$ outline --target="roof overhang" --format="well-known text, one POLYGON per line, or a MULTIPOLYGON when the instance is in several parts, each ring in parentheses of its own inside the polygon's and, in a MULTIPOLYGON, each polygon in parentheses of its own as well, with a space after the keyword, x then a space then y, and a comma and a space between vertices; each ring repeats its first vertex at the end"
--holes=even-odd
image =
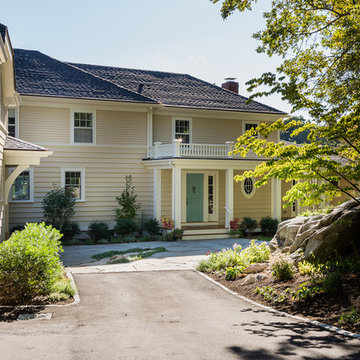
POLYGON ((39 151, 23 150, 14 150, 4 149, 4 163, 6 166, 10 166, 25 165, 29 166, 36 165, 40 165, 40 160, 49 156, 53 154, 53 152, 48 150, 39 151))

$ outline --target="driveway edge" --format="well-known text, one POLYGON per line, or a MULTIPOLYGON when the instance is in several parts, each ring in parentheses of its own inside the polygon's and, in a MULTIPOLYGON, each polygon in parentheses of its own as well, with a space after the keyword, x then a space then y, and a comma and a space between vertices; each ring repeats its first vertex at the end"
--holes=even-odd
POLYGON ((219 283, 207 275, 203 273, 196 270, 192 270, 197 273, 206 279, 224 290, 230 294, 247 302, 253 305, 255 305, 268 311, 274 313, 307 323, 323 328, 329 331, 334 332, 341 335, 346 336, 360 340, 360 334, 353 333, 337 327, 332 325, 325 324, 315 320, 290 314, 256 302, 237 293, 229 289, 225 286, 219 283))

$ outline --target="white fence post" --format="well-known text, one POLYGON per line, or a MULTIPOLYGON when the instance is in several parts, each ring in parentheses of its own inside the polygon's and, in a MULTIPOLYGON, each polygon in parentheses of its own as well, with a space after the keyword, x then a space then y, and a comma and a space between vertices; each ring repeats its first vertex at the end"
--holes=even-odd
POLYGON ((180 145, 182 141, 181 139, 175 139, 173 140, 174 152, 174 157, 180 157, 180 145))
POLYGON ((227 147, 227 157, 232 158, 233 156, 232 152, 233 150, 234 141, 226 141, 225 143, 227 147))

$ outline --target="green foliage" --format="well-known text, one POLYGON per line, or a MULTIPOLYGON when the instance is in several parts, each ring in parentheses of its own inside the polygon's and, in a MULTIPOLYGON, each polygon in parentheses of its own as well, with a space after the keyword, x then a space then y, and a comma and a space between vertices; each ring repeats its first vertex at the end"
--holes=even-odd
POLYGON ((283 140, 298 143, 296 144, 310 143, 308 137, 310 134, 310 130, 301 131, 295 135, 292 136, 294 130, 302 129, 300 128, 308 123, 307 122, 302 116, 298 116, 300 117, 293 117, 284 121, 285 126, 286 125, 292 121, 296 121, 296 125, 286 130, 281 132, 280 136, 280 140, 283 140))
POLYGON ((340 316, 339 321, 338 320, 339 325, 355 325, 359 326, 360 324, 360 309, 353 308, 351 312, 346 313, 340 316))
POLYGON ((269 217, 264 217, 260 220, 259 225, 260 223, 261 232, 268 236, 272 236, 275 235, 279 223, 277 219, 269 217))
POLYGON ((114 228, 114 232, 118 235, 123 236, 136 232, 138 229, 138 225, 135 220, 128 218, 119 218, 116 220, 116 224, 114 228))
POLYGON ((72 239, 72 238, 80 233, 80 228, 77 222, 69 222, 65 224, 61 230, 61 231, 63 234, 63 239, 72 239))
POLYGON ((240 230, 241 229, 246 233, 251 235, 252 232, 256 229, 257 225, 257 221, 249 217, 244 217, 240 223, 239 226, 240 230))
POLYGON ((311 275, 319 273, 319 267, 314 264, 304 260, 304 261, 298 263, 298 269, 300 274, 303 275, 311 275))
POLYGON ((240 277, 240 275, 244 272, 245 268, 244 266, 238 266, 234 267, 229 267, 226 269, 226 273, 225 276, 226 280, 235 280, 240 277))
POLYGON ((315 285, 313 286, 307 286, 304 284, 300 286, 299 289, 293 292, 293 299, 297 299, 300 301, 307 301, 316 294, 323 292, 321 288, 321 287, 315 285))
POLYGON ((12 233, 10 239, 0 244, 0 288, 6 299, 11 303, 20 303, 31 299, 39 295, 48 295, 54 283, 61 277, 63 270, 62 264, 59 258, 59 253, 62 249, 60 241, 61 235, 59 231, 50 226, 46 226, 44 222, 40 224, 27 224, 23 231, 12 233))
POLYGON ((325 207, 327 208, 322 208, 314 210, 307 210, 300 214, 298 215, 301 217, 308 217, 318 215, 325 215, 331 213, 333 209, 333 207, 325 207))
POLYGON ((89 224, 88 231, 90 238, 97 242, 101 239, 107 239, 109 236, 109 227, 107 223, 100 221, 94 221, 89 224))
POLYGON ((74 296, 76 291, 72 284, 70 279, 64 278, 55 282, 51 288, 51 293, 57 293, 64 294, 68 296, 68 298, 74 296))
POLYGON ((62 232, 70 227, 71 220, 74 214, 75 199, 71 195, 71 193, 64 188, 56 188, 53 189, 45 195, 42 201, 43 215, 44 219, 47 224, 51 225, 62 232))
POLYGON ((328 293, 335 293, 341 290, 342 288, 342 281, 340 272, 336 271, 332 272, 329 272, 324 278, 322 287, 325 292, 328 293))
POLYGON ((181 240, 182 236, 184 231, 181 229, 175 229, 170 232, 166 232, 162 234, 162 240, 165 241, 172 241, 181 240))
POLYGON ((246 268, 246 266, 250 264, 264 261, 269 259, 270 253, 270 249, 266 243, 257 244, 255 240, 251 240, 251 244, 247 249, 242 250, 240 245, 234 244, 233 249, 229 249, 218 252, 209 253, 209 257, 205 260, 200 263, 198 269, 203 269, 207 272, 212 272, 221 270, 225 270, 230 267, 239 269, 241 271, 246 268))
POLYGON ((293 279, 294 275, 294 272, 292 268, 292 264, 291 264, 286 261, 282 259, 272 265, 272 275, 275 277, 277 281, 285 281, 293 279))
POLYGON ((135 189, 132 180, 132 176, 130 175, 125 177, 125 190, 124 188, 120 197, 116 197, 116 199, 121 208, 119 209, 115 209, 116 215, 117 220, 125 218, 131 220, 135 220, 137 214, 137 210, 139 210, 141 206, 137 201, 137 196, 135 193, 135 189))
MULTIPOLYGON (((360 100, 360 44, 358 40, 360 36, 360 11, 357 2, 346 0, 325 0, 315 1, 293 0, 272 0, 271 9, 263 14, 266 21, 265 28, 253 35, 261 43, 256 51, 281 58, 282 62, 276 69, 274 73, 268 72, 259 77, 248 82, 248 91, 257 91, 251 98, 270 95, 277 93, 292 106, 292 111, 307 110, 312 122, 279 120, 272 124, 263 123, 239 137, 233 154, 240 154, 244 156, 251 151, 270 160, 256 166, 255 170, 245 172, 240 176, 235 176, 238 182, 248 177, 255 177, 259 179, 254 185, 258 187, 266 184, 272 178, 288 181, 296 180, 296 184, 287 192, 285 199, 290 206, 297 199, 301 206, 315 205, 327 201, 344 194, 349 198, 355 198, 355 194, 359 193, 360 167, 360 100), (271 132, 287 132, 292 139, 306 133, 308 143, 288 145, 266 141, 271 132), (253 136, 256 132, 262 136, 258 138, 253 136)), ((222 0, 222 16, 225 18, 237 10, 242 11, 250 10, 257 0, 222 0)), ((212 0, 215 4, 220 0, 212 0)))
POLYGON ((261 288, 258 287, 254 290, 255 294, 258 294, 262 296, 266 301, 270 302, 279 303, 283 303, 287 298, 285 294, 284 293, 280 293, 280 295, 273 287, 269 286, 265 286, 261 288))
POLYGON ((159 221, 155 218, 151 218, 146 220, 145 220, 142 225, 143 228, 148 234, 153 235, 158 235, 160 231, 160 225, 159 221))

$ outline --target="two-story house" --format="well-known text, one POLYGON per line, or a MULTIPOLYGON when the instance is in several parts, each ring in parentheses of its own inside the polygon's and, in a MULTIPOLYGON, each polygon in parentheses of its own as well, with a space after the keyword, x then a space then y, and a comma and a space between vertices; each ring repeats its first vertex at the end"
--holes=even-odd
MULTIPOLYGON (((272 122, 287 114, 257 102, 246 103, 247 99, 237 93, 237 83, 231 80, 219 87, 185 74, 129 69, 62 62, 36 51, 15 49, 16 86, 22 104, 13 108, 13 133, 21 139, 39 144, 53 152, 52 156, 42 161, 40 166, 30 167, 19 181, 19 192, 10 197, 10 226, 42 220, 41 199, 55 186, 72 188, 77 199, 75 220, 84 231, 92 220, 101 220, 112 224, 117 203, 115 197, 120 195, 124 187, 125 175, 132 175, 135 189, 142 206, 139 212, 147 216, 172 216, 177 227, 187 229, 187 238, 214 237, 225 236, 231 218, 249 216, 258 220, 263 216, 281 217, 281 183, 276 180, 261 188, 254 188, 254 179, 249 178, 240 183, 234 182, 234 176, 254 167, 263 160, 251 154, 245 158, 229 155, 238 135, 262 122, 272 122), (21 194, 21 181, 29 184, 27 193, 21 194)), ((279 141, 278 133, 269 140, 279 141)))
MULTIPOLYGON (((41 158, 51 155, 51 152, 44 148, 27 142, 8 135, 9 129, 11 133, 14 126, 15 116, 15 109, 18 109, 20 102, 19 94, 16 92, 14 70, 14 61, 13 51, 7 27, 0 23, 0 241, 4 240, 9 229, 8 226, 8 201, 10 191, 15 189, 21 178, 20 174, 26 174, 27 168, 32 165, 38 165, 41 158)), ((26 190, 26 185, 22 190, 26 190)))

